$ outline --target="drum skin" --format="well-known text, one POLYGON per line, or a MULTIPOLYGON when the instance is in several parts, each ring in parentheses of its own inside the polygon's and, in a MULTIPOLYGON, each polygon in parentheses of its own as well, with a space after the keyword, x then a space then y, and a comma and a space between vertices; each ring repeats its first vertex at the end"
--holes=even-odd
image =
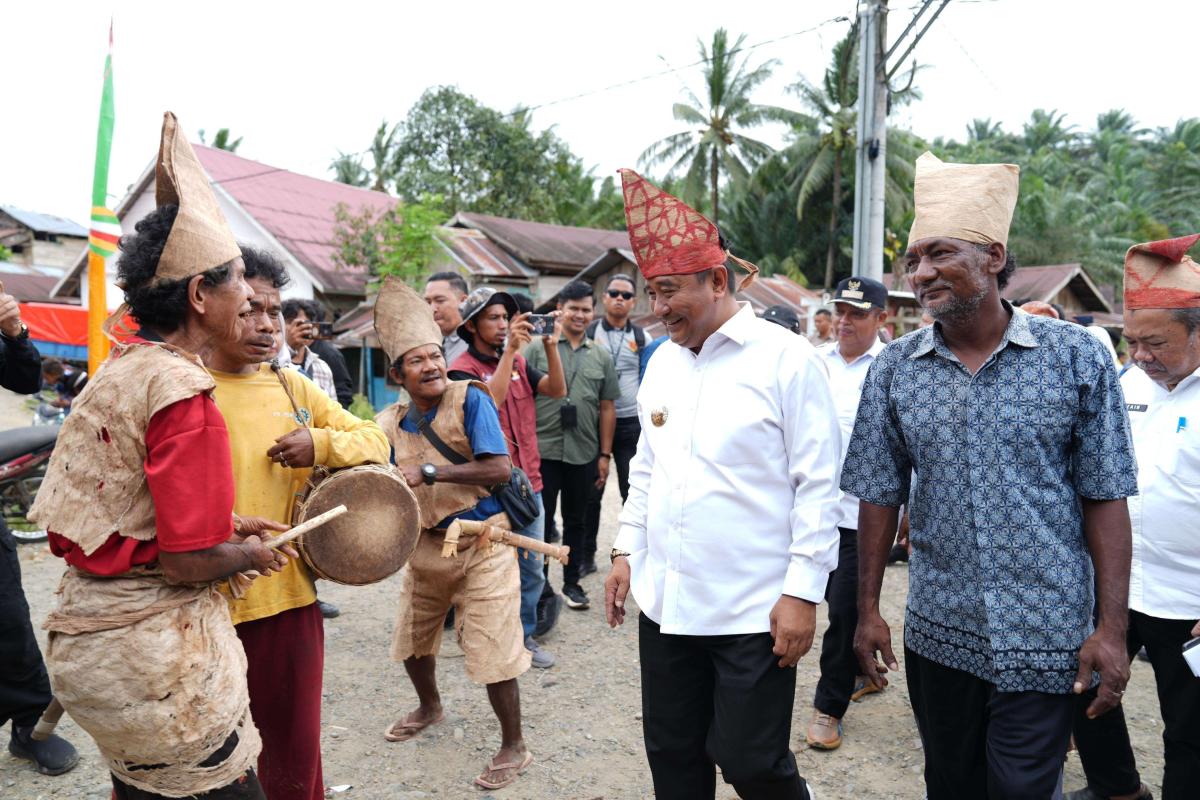
POLYGON ((298 550, 317 577, 346 585, 367 585, 383 580, 400 570, 414 551, 420 534, 420 514, 416 497, 399 471, 389 465, 366 465, 333 471, 316 470, 298 510, 296 524, 341 504, 346 506, 348 512, 300 538, 298 550))

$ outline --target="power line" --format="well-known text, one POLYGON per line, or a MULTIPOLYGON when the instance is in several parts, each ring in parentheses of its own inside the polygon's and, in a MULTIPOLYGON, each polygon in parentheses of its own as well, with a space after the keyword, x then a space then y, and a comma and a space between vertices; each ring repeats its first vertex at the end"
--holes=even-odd
MULTIPOLYGON (((510 112, 502 113, 501 117, 508 118, 557 105, 627 87, 706 64, 710 62, 712 58, 704 58, 681 66, 669 68, 595 89, 529 106, 520 106, 510 112)), ((808 34, 834 23, 851 21, 849 17, 842 15, 827 19, 808 28, 730 50, 728 55, 732 56, 753 50, 799 36, 808 34)), ((339 157, 361 157, 371 153, 371 147, 361 151, 349 153, 339 153, 339 157)))

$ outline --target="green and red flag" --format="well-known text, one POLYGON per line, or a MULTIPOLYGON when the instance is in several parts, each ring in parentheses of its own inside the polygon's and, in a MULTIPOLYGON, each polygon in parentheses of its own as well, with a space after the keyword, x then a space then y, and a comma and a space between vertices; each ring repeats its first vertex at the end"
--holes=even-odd
POLYGON ((112 26, 110 21, 109 49, 104 68, 104 81, 98 131, 92 194, 91 224, 89 232, 89 249, 99 257, 107 257, 115 253, 121 233, 120 225, 115 212, 107 207, 107 190, 109 165, 115 117, 112 66, 112 47, 113 43, 112 26))

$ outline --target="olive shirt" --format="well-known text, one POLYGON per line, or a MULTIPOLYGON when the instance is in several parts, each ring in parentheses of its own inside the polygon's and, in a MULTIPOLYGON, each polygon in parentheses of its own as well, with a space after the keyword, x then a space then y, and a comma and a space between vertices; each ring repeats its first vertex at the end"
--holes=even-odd
MULTIPOLYGON (((537 432, 541 459, 561 461, 574 465, 588 464, 597 458, 600 452, 599 431, 599 405, 602 400, 617 401, 620 397, 619 381, 611 356, 591 339, 585 338, 579 348, 574 348, 564 336, 557 342, 568 395, 564 398, 537 397, 537 432), (567 403, 577 407, 577 425, 573 430, 563 431, 560 408, 567 403)), ((548 372, 548 363, 543 343, 538 339, 525 348, 524 354, 529 366, 548 372)))

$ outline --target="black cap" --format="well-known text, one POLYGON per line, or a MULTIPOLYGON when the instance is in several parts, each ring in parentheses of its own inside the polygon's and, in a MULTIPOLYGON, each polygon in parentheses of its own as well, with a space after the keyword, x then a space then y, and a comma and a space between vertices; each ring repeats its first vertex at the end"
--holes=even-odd
POLYGON ((869 278, 852 276, 839 282, 831 300, 834 303, 844 303, 863 310, 878 309, 887 310, 888 291, 881 282, 869 278))
POLYGON ((801 333, 801 325, 799 317, 791 307, 784 305, 774 305, 767 308, 762 315, 763 319, 779 325, 796 334, 801 333))
POLYGON ((518 307, 516 301, 510 294, 488 287, 479 287, 470 293, 460 306, 460 311, 462 322, 457 330, 458 335, 465 341, 473 344, 473 336, 466 326, 467 321, 475 317, 486 307, 497 304, 503 305, 511 318, 518 313, 518 307))

